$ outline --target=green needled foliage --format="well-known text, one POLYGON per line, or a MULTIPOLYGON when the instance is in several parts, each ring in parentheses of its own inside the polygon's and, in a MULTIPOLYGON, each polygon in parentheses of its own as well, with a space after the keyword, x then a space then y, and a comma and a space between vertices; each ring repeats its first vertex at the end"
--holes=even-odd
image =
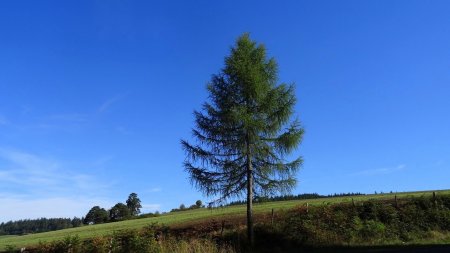
POLYGON ((134 216, 138 215, 140 212, 141 207, 142 209, 141 201, 138 197, 136 193, 131 193, 128 198, 126 202, 126 204, 129 210, 131 215, 134 216))
POLYGON ((184 140, 180 141, 187 155, 184 167, 190 175, 191 183, 208 196, 217 196, 219 202, 232 197, 241 197, 245 192, 247 199, 247 211, 250 241, 252 241, 252 208, 253 192, 262 195, 270 195, 278 192, 285 193, 289 192, 296 184, 295 174, 303 162, 300 157, 291 161, 287 161, 286 156, 300 144, 303 135, 303 131, 298 120, 291 120, 296 101, 293 85, 277 84, 277 64, 273 58, 267 59, 265 48, 250 39, 249 34, 245 34, 238 38, 236 45, 231 50, 231 55, 225 58, 225 66, 219 74, 213 76, 207 87, 209 94, 209 101, 203 104, 202 111, 194 111, 196 126, 192 131, 196 143, 192 144, 184 140))

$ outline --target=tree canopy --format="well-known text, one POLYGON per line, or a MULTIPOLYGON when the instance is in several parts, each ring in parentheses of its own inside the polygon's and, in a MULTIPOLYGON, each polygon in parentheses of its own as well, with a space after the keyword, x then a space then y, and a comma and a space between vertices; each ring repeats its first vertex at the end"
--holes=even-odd
POLYGON ((303 129, 297 119, 291 120, 293 114, 296 101, 294 86, 282 83, 278 85, 278 69, 276 61, 272 58, 267 58, 264 46, 251 40, 248 34, 244 34, 238 39, 229 56, 225 58, 225 66, 218 74, 214 75, 207 87, 209 98, 203 105, 201 111, 194 111, 196 125, 192 130, 194 144, 182 139, 181 144, 186 153, 186 159, 183 165, 190 176, 192 184, 208 196, 217 196, 218 202, 234 197, 240 197, 246 193, 247 199, 247 222, 249 240, 253 240, 252 202, 254 191, 263 196, 274 194, 278 192, 287 193, 296 185, 296 173, 302 163, 302 158, 298 157, 288 162, 288 155, 300 144, 303 134, 303 129))
POLYGON ((139 214, 140 212, 141 207, 142 209, 141 201, 138 197, 136 193, 131 193, 128 198, 126 202, 126 204, 130 212, 130 215, 135 216, 139 214))
POLYGON ((112 207, 109 211, 109 219, 114 222, 126 219, 130 216, 130 211, 128 207, 124 204, 122 203, 118 203, 112 207))
POLYGON ((96 224, 98 224, 103 223, 108 221, 108 213, 105 209, 98 206, 95 206, 91 208, 84 219, 84 223, 87 224, 91 223, 96 224))

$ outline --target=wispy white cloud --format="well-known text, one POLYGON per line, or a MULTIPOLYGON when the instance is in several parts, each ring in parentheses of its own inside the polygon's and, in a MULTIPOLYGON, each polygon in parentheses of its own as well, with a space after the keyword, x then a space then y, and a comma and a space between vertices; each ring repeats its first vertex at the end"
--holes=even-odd
MULTIPOLYGON (((126 94, 119 94, 104 101, 96 108, 94 107, 92 112, 88 113, 78 112, 56 112, 45 115, 37 115, 29 105, 22 105, 20 112, 16 112, 22 116, 27 115, 26 120, 15 124, 13 124, 4 116, 0 113, 0 126, 5 125, 10 125, 18 130, 30 132, 31 131, 57 131, 72 132, 82 130, 87 126, 101 114, 107 111, 116 103, 123 98, 126 94)), ((132 132, 122 126, 116 126, 114 129, 122 134, 128 135, 132 132)))
POLYGON ((109 156, 104 156, 100 157, 97 159, 91 162, 87 165, 87 167, 92 168, 104 168, 109 162, 113 160, 113 158, 115 157, 107 155, 109 156))
POLYGON ((116 129, 116 131, 124 135, 130 135, 133 133, 130 131, 126 128, 122 126, 117 126, 116 129))
POLYGON ((103 183, 91 175, 71 171, 63 166, 60 162, 53 159, 41 157, 37 155, 10 149, 0 148, 0 189, 5 188, 16 190, 32 196, 40 195, 45 197, 62 195, 67 196, 73 194, 81 194, 85 195, 100 194, 102 191, 106 191, 111 185, 103 183))
POLYGON ((25 115, 29 114, 32 110, 32 108, 30 106, 26 105, 22 105, 21 107, 20 114, 25 115))
POLYGON ((29 122, 15 125, 18 129, 25 131, 32 131, 36 130, 41 131, 59 131, 70 132, 79 130, 84 128, 89 122, 92 118, 92 116, 88 114, 78 113, 60 113, 56 114, 52 114, 44 116, 37 116, 29 122))
POLYGON ((353 173, 350 175, 357 176, 368 176, 384 174, 390 174, 396 172, 401 171, 406 169, 406 165, 402 164, 392 167, 387 167, 374 169, 364 170, 354 173, 353 173))
POLYGON ((88 114, 74 113, 69 113, 65 114, 57 114, 51 115, 47 118, 54 121, 61 121, 77 123, 83 123, 88 121, 89 117, 89 115, 88 114))
POLYGON ((157 187, 153 188, 150 189, 146 191, 149 193, 160 192, 163 190, 161 188, 157 187))
POLYGON ((13 219, 48 217, 65 217, 82 216, 94 205, 100 205, 106 208, 110 208, 113 202, 101 197, 107 195, 108 191, 113 187, 113 183, 104 183, 92 175, 79 173, 69 169, 61 162, 51 158, 44 157, 29 153, 9 148, 0 148, 0 222, 13 219))
POLYGON ((33 170, 33 171, 37 170, 48 169, 52 170, 59 165, 58 163, 49 159, 43 159, 35 155, 11 149, 2 148, 0 151, 0 157, 5 159, 28 170, 33 170))
POLYGON ((441 166, 445 164, 445 160, 443 159, 441 159, 434 162, 435 167, 436 166, 441 166))
POLYGON ((2 195, 0 198, 0 213, 2 214, 0 217, 0 222, 5 222, 10 220, 27 219, 32 219, 44 217, 54 218, 61 217, 65 217, 69 218, 77 216, 78 217, 84 216, 92 206, 98 205, 105 208, 110 208, 113 204, 113 202, 104 199, 100 199, 76 197, 60 197, 38 198, 32 199, 22 196, 9 195, 9 196, 2 195))
POLYGON ((159 204, 140 204, 142 205, 141 212, 144 213, 153 212, 161 210, 161 205, 159 204))
POLYGON ((10 123, 5 116, 1 115, 0 116, 0 125, 8 125, 10 123))
POLYGON ((105 112, 106 111, 115 103, 120 100, 122 96, 115 96, 103 102, 98 109, 98 112, 101 113, 105 112))
MULTIPOLYGON (((42 218, 40 217, 55 218, 62 217, 67 218, 84 216, 93 206, 99 206, 108 210, 110 208, 115 204, 115 202, 105 198, 87 198, 83 196, 71 196, 47 197, 29 198, 29 196, 5 192, 0 194, 0 214, 1 212, 0 223, 11 220, 28 219, 42 218)), ((159 211, 161 210, 161 204, 143 203, 142 205, 141 212, 144 213, 159 211)))

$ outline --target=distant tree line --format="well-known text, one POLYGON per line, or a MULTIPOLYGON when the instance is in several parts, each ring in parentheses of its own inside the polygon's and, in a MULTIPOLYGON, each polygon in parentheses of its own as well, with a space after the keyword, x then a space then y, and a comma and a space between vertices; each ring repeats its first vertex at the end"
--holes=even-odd
POLYGON ((194 204, 188 207, 187 207, 183 204, 181 204, 179 208, 175 208, 170 211, 171 212, 175 212, 191 210, 196 209, 203 208, 205 207, 202 202, 201 200, 197 200, 194 204))
POLYGON ((97 224, 126 220, 131 219, 136 219, 154 217, 160 216, 160 214, 157 210, 155 213, 149 213, 141 214, 141 207, 142 209, 141 201, 138 197, 136 193, 131 193, 128 198, 125 204, 120 202, 116 204, 108 210, 105 209, 99 206, 92 207, 86 215, 82 222, 86 225, 97 224))
MULTIPOLYGON (((142 208, 141 201, 138 197, 136 193, 131 193, 126 201, 126 204, 120 202, 116 204, 108 210, 104 209, 99 206, 95 206, 90 209, 83 220, 83 223, 87 225, 92 224, 99 224, 103 223, 120 221, 138 217, 140 213, 140 209, 142 208)), ((148 213, 146 216, 150 216, 148 213)))
POLYGON ((73 219, 67 218, 47 218, 31 219, 27 219, 15 221, 9 221, 5 223, 0 223, 0 235, 20 235, 34 233, 45 232, 63 229, 69 228, 78 227, 82 225, 82 218, 73 217, 73 219))
POLYGON ((73 219, 67 218, 51 218, 27 219, 15 221, 11 221, 0 223, 0 235, 21 235, 25 234, 45 232, 63 229, 77 227, 84 225, 119 221, 134 218, 145 218, 159 216, 158 212, 139 215, 142 207, 141 202, 136 193, 131 193, 126 201, 126 204, 122 203, 118 203, 108 210, 103 209, 99 206, 95 206, 90 209, 86 216, 81 218, 75 217, 73 219))
MULTIPOLYGON (((337 193, 326 195, 321 195, 317 193, 307 193, 295 195, 290 195, 274 196, 270 197, 260 196, 256 196, 253 200, 254 203, 259 203, 268 202, 279 201, 296 200, 315 199, 322 198, 337 197, 354 196, 365 195, 365 194, 357 192, 354 193, 352 192, 348 193, 337 193)), ((226 206, 241 205, 246 204, 246 201, 242 200, 236 200, 238 201, 233 201, 228 203, 226 206)))

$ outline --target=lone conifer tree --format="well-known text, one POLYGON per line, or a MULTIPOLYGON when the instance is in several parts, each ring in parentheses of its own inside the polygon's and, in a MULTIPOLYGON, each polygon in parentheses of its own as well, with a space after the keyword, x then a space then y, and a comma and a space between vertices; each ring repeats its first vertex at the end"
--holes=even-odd
POLYGON ((296 102, 293 85, 277 84, 277 64, 273 58, 267 59, 265 48, 250 39, 247 33, 238 38, 236 45, 232 48, 230 56, 225 58, 225 66, 219 74, 213 76, 207 87, 209 94, 209 101, 203 104, 202 111, 194 111, 196 126, 192 131, 196 144, 182 140, 181 144, 187 156, 183 166, 190 175, 191 183, 208 196, 220 196, 216 201, 222 201, 229 198, 240 197, 246 193, 247 203, 247 225, 249 242, 253 243, 253 230, 252 201, 255 193, 262 195, 269 195, 277 192, 288 193, 296 184, 295 174, 303 162, 300 157, 291 161, 286 161, 286 156, 298 146, 302 139, 303 133, 299 121, 290 119, 296 102))

